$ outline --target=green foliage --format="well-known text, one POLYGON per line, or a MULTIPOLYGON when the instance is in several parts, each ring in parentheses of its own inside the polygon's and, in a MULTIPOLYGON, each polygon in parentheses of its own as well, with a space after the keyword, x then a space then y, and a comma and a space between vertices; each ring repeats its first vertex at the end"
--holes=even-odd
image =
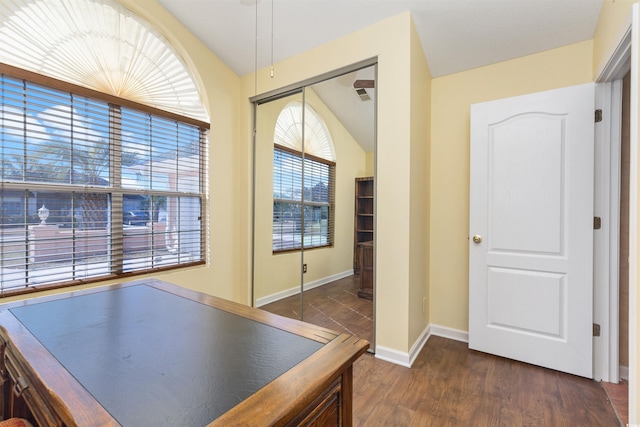
MULTIPOLYGON (((101 186, 109 185, 109 173, 111 158, 111 153, 109 142, 103 139, 96 142, 83 141, 82 143, 71 144, 68 140, 56 140, 41 145, 36 149, 34 154, 29 156, 25 172, 25 178, 29 181, 101 186)), ((108 195, 99 193, 82 193, 80 200, 80 205, 83 215, 74 222, 81 223, 82 228, 89 229, 104 229, 107 225, 108 195)), ((121 155, 121 166, 126 167, 138 163, 139 157, 137 153, 124 151, 121 155)), ((18 172, 13 168, 12 173, 18 172)))

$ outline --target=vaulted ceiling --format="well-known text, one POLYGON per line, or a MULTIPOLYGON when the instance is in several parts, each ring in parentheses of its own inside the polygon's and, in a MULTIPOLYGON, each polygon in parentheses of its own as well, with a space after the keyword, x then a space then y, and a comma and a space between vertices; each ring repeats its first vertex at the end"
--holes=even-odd
POLYGON ((385 19, 407 11, 411 12, 424 49, 432 76, 436 77, 470 69, 590 39, 593 37, 603 0, 158 0, 166 8, 233 70, 240 76, 254 71, 257 39, 258 67, 270 65, 273 45, 273 61, 277 62, 385 19))
MULTIPOLYGON (((238 75, 243 76, 259 68, 265 67, 393 16, 410 10, 433 78, 471 69, 591 39, 594 35, 603 0, 157 0, 238 75)), ((373 100, 362 102, 353 89, 353 80, 374 77, 370 70, 345 76, 314 86, 315 91, 367 153, 373 151, 373 100)), ((367 89, 374 100, 376 89, 367 89)))

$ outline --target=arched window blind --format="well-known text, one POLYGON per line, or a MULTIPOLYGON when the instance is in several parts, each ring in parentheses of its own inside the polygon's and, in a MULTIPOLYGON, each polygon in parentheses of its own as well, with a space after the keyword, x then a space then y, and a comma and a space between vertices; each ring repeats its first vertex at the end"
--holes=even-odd
MULTIPOLYGON (((335 155, 334 146, 329 132, 324 121, 312 107, 306 104, 304 119, 304 149, 305 153, 316 157, 330 161, 335 162, 335 155)), ((277 120, 274 136, 274 143, 281 146, 289 148, 298 152, 302 152, 303 148, 303 125, 303 116, 302 111, 303 107, 301 102, 295 101, 286 105, 280 113, 277 120)))
POLYGON ((273 231, 272 250, 276 252, 331 246, 333 245, 335 176, 335 154, 330 135, 323 119, 308 105, 305 110, 303 131, 302 102, 292 102, 284 107, 276 122, 274 137, 273 192, 273 231))
POLYGON ((114 0, 83 0, 79 1, 57 0, 3 0, 0 5, 0 62, 125 99, 207 122, 209 118, 202 104, 197 87, 188 69, 173 47, 148 23, 114 0))

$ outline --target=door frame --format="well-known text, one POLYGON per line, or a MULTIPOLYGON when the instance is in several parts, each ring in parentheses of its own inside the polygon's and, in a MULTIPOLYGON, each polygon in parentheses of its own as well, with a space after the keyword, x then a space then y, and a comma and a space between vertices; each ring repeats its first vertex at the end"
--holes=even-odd
MULTIPOLYGON (((616 44, 614 49, 604 58, 595 74, 594 81, 598 84, 596 88, 596 107, 604 110, 602 126, 596 126, 596 151, 602 157, 600 164, 596 163, 595 200, 594 215, 603 217, 603 232, 594 234, 594 323, 601 324, 601 338, 594 338, 594 379, 617 383, 620 379, 619 358, 619 220, 620 194, 620 151, 621 92, 621 79, 630 70, 637 75, 637 68, 632 60, 632 32, 637 30, 638 6, 634 4, 616 44)), ((635 235, 635 204, 637 203, 636 188, 632 178, 630 185, 630 238, 629 259, 630 313, 634 303, 631 297, 635 288, 635 247, 631 248, 635 235)), ((637 117, 631 112, 631 145, 634 146, 634 134, 637 141, 637 117)), ((633 337, 635 333, 635 323, 629 321, 629 343, 631 349, 633 337)), ((630 354, 628 378, 634 378, 633 359, 630 354)), ((631 170, 637 170, 637 160, 631 155, 631 170)), ((630 398, 630 416, 636 409, 630 398)), ((631 109, 635 109, 633 88, 631 109)), ((632 81, 632 88, 636 84, 632 81)))
POLYGON ((618 383, 620 378, 619 359, 619 277, 620 183, 622 83, 620 79, 596 85, 596 109, 603 110, 602 121, 595 126, 595 150, 594 215, 601 218, 601 230, 594 230, 594 293, 593 322, 601 326, 600 336, 593 339, 593 357, 594 363, 593 380, 618 383))
MULTIPOLYGON (((631 69, 630 106, 630 151, 629 214, 629 368, 627 375, 629 382, 629 423, 637 422, 638 412, 636 400, 639 393, 637 379, 637 312, 637 259, 638 183, 638 104, 639 100, 638 85, 638 61, 640 57, 640 9, 637 3, 632 5, 632 10, 625 23, 614 47, 603 59, 593 78, 596 83, 610 82, 621 78, 631 69)), ((618 344, 614 346, 610 340, 594 340, 594 352, 608 355, 608 364, 603 359, 595 366, 594 372, 614 374, 619 362, 617 358, 613 358, 613 352, 617 352, 618 344)), ((603 317, 609 336, 618 337, 619 331, 611 325, 612 318, 617 324, 618 300, 610 298, 609 305, 598 307, 605 310, 603 317)), ((594 290, 595 295, 600 296, 607 293, 611 298, 613 290, 617 294, 618 283, 611 281, 607 283, 596 283, 594 290)), ((601 259, 596 258, 597 262, 608 262, 611 268, 611 258, 601 259)), ((620 176, 613 176, 613 170, 609 176, 614 183, 620 176)))

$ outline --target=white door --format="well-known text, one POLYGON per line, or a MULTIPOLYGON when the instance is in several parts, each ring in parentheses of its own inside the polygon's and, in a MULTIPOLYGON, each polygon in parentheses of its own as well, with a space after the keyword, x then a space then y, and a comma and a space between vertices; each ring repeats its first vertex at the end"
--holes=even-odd
POLYGON ((469 348, 586 377, 592 377, 593 221, 594 155, 594 84, 588 84, 478 104, 471 106, 470 223, 469 251, 470 255, 469 348))

